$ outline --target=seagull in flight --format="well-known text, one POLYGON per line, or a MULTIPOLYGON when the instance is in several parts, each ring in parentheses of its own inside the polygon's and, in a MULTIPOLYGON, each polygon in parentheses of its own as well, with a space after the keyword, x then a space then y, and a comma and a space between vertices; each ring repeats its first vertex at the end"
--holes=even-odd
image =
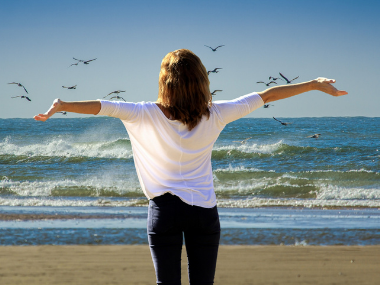
POLYGON ((19 97, 27 99, 29 101, 30 101, 32 100, 28 97, 23 95, 21 96, 15 96, 11 98, 15 98, 19 97))
POLYGON ((70 87, 62 86, 63 88, 72 89, 76 89, 76 86, 78 85, 73 85, 75 86, 68 86, 70 87))
POLYGON ((273 81, 279 80, 277 79, 283 80, 283 79, 279 77, 277 78, 270 76, 269 75, 269 80, 275 80, 273 81))
POLYGON ((63 111, 59 112, 56 113, 62 113, 62 115, 67 115, 67 112, 63 111))
POLYGON ((23 87, 23 88, 27 94, 28 92, 24 86, 20 83, 14 82, 12 82, 7 84, 17 84, 17 86, 22 87, 23 87))
POLYGON ((205 45, 207 47, 208 47, 214 52, 220 47, 221 47, 225 45, 220 45, 215 48, 213 48, 209 46, 205 45))
POLYGON ((248 137, 250 138, 247 138, 241 141, 232 141, 234 142, 238 142, 242 144, 242 145, 246 143, 248 140, 252 138, 253 137, 248 137))
POLYGON ((295 77, 294 79, 290 80, 283 75, 284 74, 279 73, 282 78, 288 83, 286 84, 289 84, 293 81, 299 77, 300 76, 295 77))
POLYGON ((216 95, 216 92, 220 92, 224 90, 213 90, 215 91, 211 92, 211 95, 216 95))
POLYGON ((218 69, 223 69, 221 68, 215 68, 214 70, 208 71, 207 70, 208 75, 211 73, 218 73, 219 72, 218 69))
POLYGON ((291 123, 283 122, 279 120, 274 117, 272 118, 279 122, 283 125, 284 125, 293 124, 291 123))
POLYGON ((89 60, 83 60, 77 59, 73 57, 73 59, 78 61, 78 62, 71 65, 78 65, 79 62, 83 62, 85 64, 90 64, 88 63, 95 60, 98 58, 96 58, 89 60))
POLYGON ((122 92, 126 92, 127 91, 118 90, 111 92, 102 98, 105 98, 110 95, 113 94, 118 94, 122 92))
POLYGON ((269 83, 262 82, 264 81, 260 81, 256 83, 262 83, 266 85, 266 86, 270 86, 270 84, 278 84, 274 81, 270 81, 269 83))
POLYGON ((263 108, 264 107, 265 108, 269 108, 269 106, 275 106, 271 104, 264 104, 263 108))
POLYGON ((115 98, 116 99, 121 99, 126 102, 126 101, 123 97, 119 96, 114 96, 109 99, 111 100, 115 98))
POLYGON ((320 138, 318 137, 322 135, 321 134, 315 134, 311 136, 308 136, 308 138, 317 138, 315 139, 320 138))

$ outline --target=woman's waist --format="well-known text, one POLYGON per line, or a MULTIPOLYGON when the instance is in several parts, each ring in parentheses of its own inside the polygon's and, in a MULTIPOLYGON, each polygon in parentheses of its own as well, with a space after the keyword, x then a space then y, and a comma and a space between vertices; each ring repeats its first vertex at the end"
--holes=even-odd
POLYGON ((193 189, 187 189, 167 189, 155 192, 148 192, 149 198, 154 201, 163 199, 166 201, 174 201, 179 199, 183 202, 189 205, 193 206, 197 206, 205 208, 213 208, 216 204, 216 197, 215 193, 213 189, 209 189, 208 191, 201 191, 193 189))

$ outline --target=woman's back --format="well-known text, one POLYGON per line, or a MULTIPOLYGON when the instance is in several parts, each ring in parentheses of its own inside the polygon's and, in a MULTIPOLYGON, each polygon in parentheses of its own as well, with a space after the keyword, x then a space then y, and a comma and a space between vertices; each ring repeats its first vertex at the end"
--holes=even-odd
POLYGON ((187 125, 179 121, 168 119, 156 103, 148 102, 133 103, 102 101, 102 109, 98 115, 106 115, 120 118, 127 129, 132 145, 133 153, 138 176, 143 190, 146 196, 151 199, 168 192, 178 196, 188 204, 210 208, 216 205, 216 199, 213 186, 213 179, 211 163, 212 148, 220 133, 228 122, 240 118, 263 104, 260 96, 254 93, 229 101, 217 101, 211 106, 209 117, 204 115, 199 123, 189 132, 187 125))

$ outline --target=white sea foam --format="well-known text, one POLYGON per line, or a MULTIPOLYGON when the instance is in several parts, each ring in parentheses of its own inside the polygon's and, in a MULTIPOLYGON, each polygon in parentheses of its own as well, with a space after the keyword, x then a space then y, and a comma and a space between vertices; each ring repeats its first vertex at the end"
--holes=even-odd
MULTIPOLYGON (((380 175, 380 172, 376 172, 371 170, 361 169, 354 169, 342 171, 340 170, 326 169, 328 170, 317 170, 305 171, 305 173, 373 173, 377 175, 380 175)), ((292 173, 291 171, 290 173, 292 173)))
POLYGON ((0 189, 6 189, 20 196, 26 196, 30 197, 41 196, 51 196, 53 191, 59 189, 68 189, 73 192, 73 196, 76 196, 81 193, 74 193, 74 191, 81 191, 71 189, 91 189, 94 196, 99 196, 101 191, 112 191, 121 194, 139 191, 140 187, 137 177, 132 176, 127 179, 115 179, 115 176, 105 173, 104 174, 91 176, 86 176, 82 178, 57 180, 49 181, 51 180, 33 181, 13 181, 4 176, 0 183, 0 189))
MULTIPOLYGON (((219 168, 214 170, 213 172, 217 173, 220 172, 234 173, 239 172, 262 172, 265 170, 261 170, 257 168, 249 168, 242 166, 232 166, 230 163, 229 166, 226 168, 219 168)), ((269 172, 273 172, 275 171, 271 171, 269 172)))
MULTIPOLYGON (((218 199, 218 207, 223 208, 246 208, 269 207, 292 207, 315 208, 329 208, 333 207, 354 208, 362 207, 369 208, 377 208, 380 210, 380 200, 337 200, 333 199, 329 200, 313 199, 289 199, 257 198, 249 198, 247 199, 218 199)), ((147 206, 147 198, 131 199, 110 199, 101 197, 94 199, 75 199, 63 197, 0 197, 0 206, 52 206, 59 207, 63 206, 70 207, 95 207, 102 206, 117 207, 140 206, 147 206)))
POLYGON ((276 151, 281 147, 283 143, 282 140, 278 142, 273 144, 261 144, 263 145, 257 144, 250 144, 249 141, 245 144, 241 144, 237 143, 233 145, 215 146, 214 146, 213 150, 217 151, 224 150, 235 150, 246 153, 270 154, 271 154, 276 151))
POLYGON ((303 207, 307 208, 322 207, 350 207, 354 208, 358 207, 379 208, 380 211, 380 200, 342 200, 332 199, 328 200, 318 199, 301 199, 261 198, 255 198, 241 199, 218 199, 218 207, 250 208, 261 207, 303 207))
POLYGON ((322 200, 340 200, 344 201, 351 200, 377 200, 380 204, 380 188, 372 188, 368 189, 362 188, 347 188, 331 185, 321 185, 316 198, 322 200))
MULTIPOLYGON (((38 143, 26 145, 19 145, 12 143, 10 138, 6 138, 0 144, 0 155, 10 155, 34 157, 36 156, 57 157, 87 157, 110 158, 132 158, 132 151, 131 147, 119 146, 114 146, 107 148, 107 147, 111 142, 80 143, 57 138, 43 143, 38 143)), ((118 141, 116 140, 112 142, 118 141)))
POLYGON ((293 245, 298 246, 308 246, 309 245, 306 240, 299 241, 298 239, 295 239, 295 244, 293 245))
POLYGON ((14 206, 37 207, 45 206, 56 207, 97 207, 101 206, 114 207, 147 206, 147 199, 130 199, 118 200, 114 201, 109 199, 99 198, 95 200, 69 199, 64 198, 60 197, 59 199, 50 199, 47 197, 33 197, 29 198, 7 197, 0 197, 0 206, 14 206))
POLYGON ((255 179, 232 181, 228 183, 215 183, 214 187, 216 192, 222 192, 220 193, 227 192, 234 192, 237 194, 240 192, 246 193, 264 189, 268 184, 271 180, 270 178, 262 178, 258 179, 255 179))
MULTIPOLYGON (((267 177, 251 178, 245 179, 224 181, 222 182, 214 175, 215 186, 215 190, 221 192, 236 192, 237 195, 239 192, 246 193, 260 191, 270 190, 275 187, 281 186, 282 187, 296 188, 309 187, 307 186, 315 187, 316 185, 309 178, 303 177, 299 177, 295 175, 290 175, 287 173, 282 174, 280 173, 276 174, 275 171, 269 171, 275 174, 267 177), (302 180, 302 184, 298 183, 302 180)), ((235 172, 250 172, 250 169, 231 168, 235 172)), ((222 169, 214 173, 220 173, 227 172, 229 169, 222 169)), ((259 170, 251 172, 264 172, 259 170)))

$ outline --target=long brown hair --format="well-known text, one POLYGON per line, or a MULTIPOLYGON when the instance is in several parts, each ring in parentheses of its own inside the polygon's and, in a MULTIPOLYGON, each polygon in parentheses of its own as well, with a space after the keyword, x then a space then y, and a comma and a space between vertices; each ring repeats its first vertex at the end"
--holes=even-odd
POLYGON ((206 69, 199 58, 192 51, 185 49, 179 49, 167 54, 162 61, 159 77, 159 90, 157 102, 169 113, 172 119, 180 121, 188 127, 189 131, 193 129, 201 120, 204 114, 209 118, 212 98, 209 88, 210 83, 206 69))

